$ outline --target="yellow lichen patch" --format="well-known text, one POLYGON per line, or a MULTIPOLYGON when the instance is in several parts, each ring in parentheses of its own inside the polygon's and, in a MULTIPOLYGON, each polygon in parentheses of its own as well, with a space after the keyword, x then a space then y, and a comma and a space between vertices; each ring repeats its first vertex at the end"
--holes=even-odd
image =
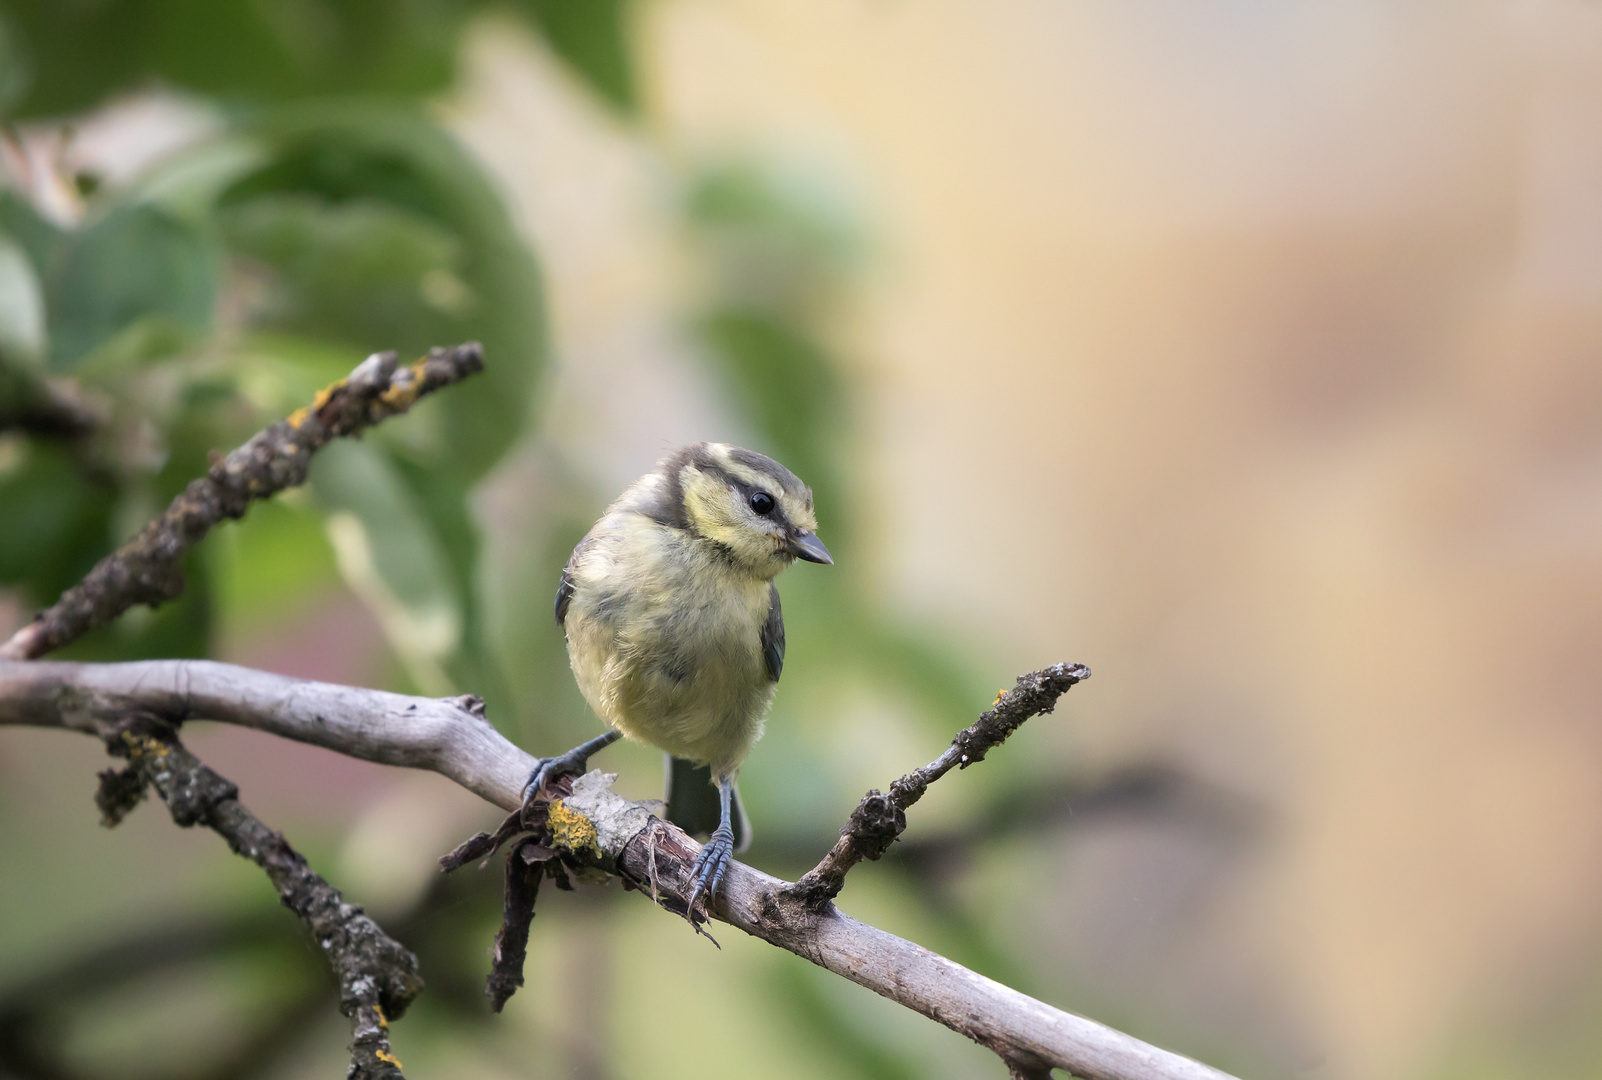
POLYGON ((990 707, 992 709, 997 708, 1009 690, 1004 688, 999 690, 990 707))
POLYGON ((393 378, 389 387, 380 395, 379 400, 387 406, 397 411, 405 410, 417 399, 426 361, 420 360, 406 368, 409 377, 399 377, 393 378))
POLYGON ((331 399, 334 393, 346 385, 347 380, 342 379, 320 390, 314 395, 314 399, 310 406, 298 409, 288 417, 286 421, 290 427, 297 430, 303 425, 310 415, 325 406, 331 399))
POLYGON ((128 755, 130 759, 145 757, 160 757, 165 756, 170 752, 170 748, 158 740, 147 735, 136 735, 130 732, 123 732, 122 737, 128 748, 128 755))
POLYGON ((592 822, 582 814, 567 808, 561 800, 550 804, 548 815, 548 828, 555 844, 562 848, 575 853, 588 851, 597 856, 601 854, 597 842, 597 832, 592 822))
POLYGON ((389 1026, 386 1016, 381 1006, 374 1005, 374 1010, 377 1015, 380 1027, 387 1030, 389 1026))
POLYGON ((374 1053, 379 1059, 391 1065, 397 1069, 403 1069, 402 1063, 391 1053, 383 1049, 379 1049, 374 1053))

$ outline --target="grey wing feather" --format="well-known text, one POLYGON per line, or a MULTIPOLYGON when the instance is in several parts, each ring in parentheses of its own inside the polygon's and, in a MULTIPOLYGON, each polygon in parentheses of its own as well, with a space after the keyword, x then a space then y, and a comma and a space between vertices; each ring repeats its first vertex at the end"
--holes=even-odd
POLYGON ((785 651, 785 633, 779 594, 776 587, 770 583, 770 611, 761 632, 761 645, 770 679, 775 682, 779 680, 783 667, 785 651))
POLYGON ((573 550, 562 572, 555 600, 555 621, 560 626, 565 625, 566 615, 576 588, 572 575, 574 565, 591 542, 591 538, 586 536, 573 550))

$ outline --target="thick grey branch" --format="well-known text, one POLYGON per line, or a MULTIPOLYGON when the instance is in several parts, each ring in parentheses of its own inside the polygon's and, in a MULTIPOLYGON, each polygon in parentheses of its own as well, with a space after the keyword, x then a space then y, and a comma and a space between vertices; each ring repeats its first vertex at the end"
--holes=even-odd
POLYGON ((213 661, 164 660, 111 664, 87 664, 45 661, 0 661, 0 723, 67 728, 103 737, 108 726, 129 712, 145 712, 177 724, 194 718, 221 721, 320 746, 363 760, 435 771, 509 811, 520 805, 520 791, 536 760, 504 738, 485 718, 478 698, 432 699, 302 680, 213 661))
POLYGON ((306 481, 311 455, 334 438, 357 434, 380 421, 406 411, 421 396, 482 370, 481 348, 474 342, 448 349, 435 349, 416 363, 401 368, 395 353, 373 354, 343 380, 320 392, 309 406, 268 427, 212 466, 207 475, 191 482, 162 515, 148 524, 140 534, 96 565, 86 577, 0 647, 0 659, 32 659, 56 649, 140 603, 154 607, 179 595, 184 587, 180 566, 185 554, 222 520, 242 517, 252 500, 265 498, 306 481))
MULTIPOLYGON (((297 680, 213 662, 167 661, 105 665, 0 661, 0 724, 55 726, 102 735, 128 710, 145 711, 172 721, 203 718, 233 723, 326 747, 361 759, 437 771, 505 810, 516 810, 534 759, 507 741, 485 721, 476 699, 435 700, 297 680)), ((790 892, 788 884, 737 862, 730 865, 715 916, 928 1016, 999 1053, 1015 1076, 1043 1077, 1055 1066, 1089 1080, 1227 1080, 1224 1073, 1039 1002, 919 946, 845 916, 829 902, 817 908, 790 892)), ((610 871, 672 909, 683 910, 698 845, 681 831, 611 792, 608 778, 595 772, 575 782, 573 794, 550 807, 550 837, 571 856, 610 871)))

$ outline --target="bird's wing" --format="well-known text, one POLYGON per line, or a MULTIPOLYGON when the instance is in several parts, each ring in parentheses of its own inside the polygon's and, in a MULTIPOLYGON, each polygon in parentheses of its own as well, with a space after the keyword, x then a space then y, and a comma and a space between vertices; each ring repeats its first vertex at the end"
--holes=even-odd
POLYGON ((760 635, 762 649, 770 679, 775 683, 779 680, 783 667, 785 651, 785 633, 779 594, 776 586, 770 583, 770 609, 760 635))
POLYGON ((592 537, 587 536, 576 545, 563 569, 555 599, 555 620, 559 626, 564 625, 567 612, 576 588, 572 573, 576 564, 584 552, 592 543, 592 537))

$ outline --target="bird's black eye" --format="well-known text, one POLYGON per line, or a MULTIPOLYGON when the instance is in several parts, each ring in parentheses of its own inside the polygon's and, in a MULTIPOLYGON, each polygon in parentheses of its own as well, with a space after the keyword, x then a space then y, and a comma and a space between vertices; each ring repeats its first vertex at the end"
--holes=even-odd
POLYGON ((755 513, 762 516, 767 516, 774 510, 775 502, 773 498, 768 492, 758 491, 750 495, 749 504, 755 513))

